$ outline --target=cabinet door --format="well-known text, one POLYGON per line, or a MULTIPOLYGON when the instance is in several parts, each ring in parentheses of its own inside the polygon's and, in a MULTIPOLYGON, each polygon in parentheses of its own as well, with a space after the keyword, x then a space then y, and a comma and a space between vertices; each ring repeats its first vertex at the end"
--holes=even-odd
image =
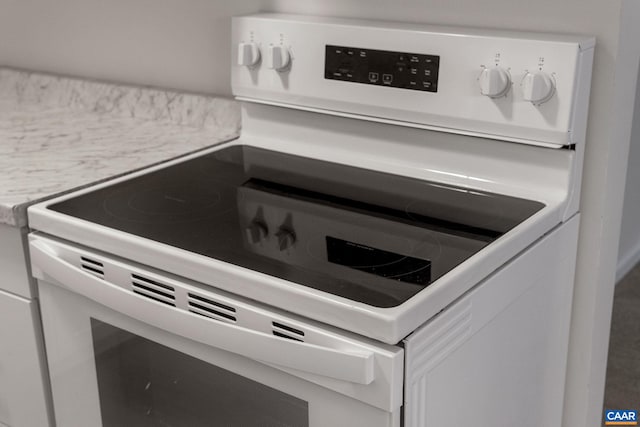
POLYGON ((0 425, 27 427, 45 427, 51 425, 48 408, 48 382, 45 378, 44 349, 43 351, 38 310, 34 302, 0 291, 0 425))
MULTIPOLYGON (((4 224, 0 224, 0 291, 5 291, 28 298, 33 297, 33 289, 30 284, 29 275, 26 265, 25 250, 23 235, 27 230, 13 227, 4 224)), ((2 321, 2 317, 0 313, 0 321, 2 321)))

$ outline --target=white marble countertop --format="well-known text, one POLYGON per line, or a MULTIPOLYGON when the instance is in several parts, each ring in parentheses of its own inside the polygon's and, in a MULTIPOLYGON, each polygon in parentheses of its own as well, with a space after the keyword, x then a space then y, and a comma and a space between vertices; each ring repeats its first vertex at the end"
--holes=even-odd
POLYGON ((27 225, 26 208, 32 203, 216 144, 237 137, 240 130, 240 114, 238 104, 232 100, 151 89, 131 87, 44 75, 0 68, 0 223, 21 227, 27 225))

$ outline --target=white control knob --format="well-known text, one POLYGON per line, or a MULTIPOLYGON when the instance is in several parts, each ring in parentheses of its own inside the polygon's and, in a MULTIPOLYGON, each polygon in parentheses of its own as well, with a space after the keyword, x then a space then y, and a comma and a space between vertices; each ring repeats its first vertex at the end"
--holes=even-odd
POLYGON ((289 51, 285 46, 277 45, 272 45, 268 47, 266 62, 266 66, 271 69, 278 71, 283 71, 287 70, 290 65, 291 61, 291 57, 289 51))
POLYGON ((492 67, 490 68, 484 68, 479 78, 481 94, 493 98, 497 98, 506 94, 510 88, 511 84, 510 74, 504 69, 500 67, 492 67))
POLYGON ((242 42, 238 44, 238 54, 237 61, 238 65, 243 66, 251 67, 256 65, 260 61, 261 57, 260 49, 256 43, 246 43, 242 42))
POLYGON ((555 92, 555 83, 553 78, 545 72, 537 71, 532 73, 528 72, 522 80, 523 97, 525 101, 529 101, 535 105, 537 105, 545 102, 552 98, 555 92))

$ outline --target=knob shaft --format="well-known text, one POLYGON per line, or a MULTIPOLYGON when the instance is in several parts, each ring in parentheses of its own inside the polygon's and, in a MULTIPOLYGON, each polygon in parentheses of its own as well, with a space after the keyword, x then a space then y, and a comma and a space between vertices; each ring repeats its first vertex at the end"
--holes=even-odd
POLYGON ((552 77, 546 73, 541 71, 539 71, 532 73, 530 72, 526 74, 522 82, 523 94, 524 101, 529 101, 535 105, 541 104, 552 98, 555 92, 555 83, 552 77))
POLYGON ((507 93, 511 85, 511 81, 509 73, 504 69, 500 67, 493 67, 489 68, 484 68, 479 78, 481 94, 493 98, 501 97, 507 93))

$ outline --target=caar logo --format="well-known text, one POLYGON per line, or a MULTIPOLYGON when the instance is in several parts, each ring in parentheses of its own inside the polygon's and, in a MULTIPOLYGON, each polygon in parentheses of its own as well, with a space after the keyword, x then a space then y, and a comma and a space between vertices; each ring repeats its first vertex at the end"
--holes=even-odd
POLYGON ((637 410, 605 410, 605 426, 634 426, 638 425, 637 410))

